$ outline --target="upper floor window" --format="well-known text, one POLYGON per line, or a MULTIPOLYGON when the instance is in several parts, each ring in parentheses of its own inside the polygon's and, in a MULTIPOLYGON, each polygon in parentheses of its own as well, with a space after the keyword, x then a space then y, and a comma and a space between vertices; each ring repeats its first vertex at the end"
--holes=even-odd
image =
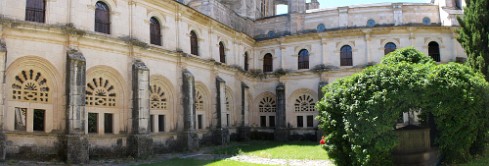
POLYGON ((25 20, 28 21, 43 23, 45 22, 45 10, 46 4, 45 0, 27 0, 26 3, 26 11, 25 20))
POLYGON ((460 10, 462 9, 462 1, 460 0, 455 0, 453 1, 455 9, 460 10))
POLYGON ((244 70, 247 71, 248 71, 249 67, 248 57, 248 53, 246 52, 245 51, 244 60, 244 70))
POLYGON ((428 52, 429 56, 433 58, 436 62, 440 62, 440 53, 439 44, 436 42, 433 41, 428 44, 428 52))
POLYGON ((191 31, 190 34, 191 54, 198 56, 199 56, 198 45, 198 39, 197 34, 193 31, 191 31))
POLYGON ((344 45, 346 46, 341 47, 340 52, 340 66, 351 66, 353 65, 352 52, 352 47, 348 45, 344 45))
POLYGON ((110 34, 110 11, 108 6, 104 3, 99 1, 99 2, 96 3, 95 18, 95 31, 98 32, 109 34, 110 34))
POLYGON ((222 63, 226 63, 225 47, 223 43, 221 42, 220 41, 219 46, 220 62, 222 63))
POLYGON ((156 18, 152 17, 150 20, 150 40, 151 44, 160 45, 161 47, 161 27, 159 22, 156 18))
POLYGON ((263 72, 272 72, 273 70, 273 58, 272 54, 268 53, 264 56, 263 61, 263 72))
POLYGON ((304 49, 303 49, 299 51, 298 62, 298 69, 309 69, 309 54, 308 50, 304 49))
POLYGON ((387 43, 384 47, 384 55, 386 55, 390 53, 391 52, 395 51, 397 48, 397 47, 394 43, 391 42, 387 43))

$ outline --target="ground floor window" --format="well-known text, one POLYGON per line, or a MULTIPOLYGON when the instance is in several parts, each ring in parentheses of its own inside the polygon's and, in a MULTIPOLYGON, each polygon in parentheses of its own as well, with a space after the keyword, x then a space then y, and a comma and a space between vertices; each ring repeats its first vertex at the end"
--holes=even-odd
POLYGON ((32 125, 32 131, 45 131, 46 111, 47 110, 41 109, 35 109, 31 110, 32 120, 31 122, 27 122, 27 117, 29 110, 30 109, 16 107, 15 110, 15 119, 14 130, 21 131, 27 131, 27 123, 31 123, 32 125))
POLYGON ((113 114, 107 113, 105 113, 104 116, 104 133, 108 134, 113 133, 113 114))
POLYGON ((275 116, 260 116, 260 127, 264 127, 262 128, 269 127, 275 127, 275 116))
POLYGON ((227 115, 226 119, 227 127, 231 126, 230 125, 230 115, 229 114, 225 114, 227 115))
POLYGON ((269 127, 275 127, 275 116, 269 116, 269 127))
POLYGON ((39 109, 34 109, 33 113, 33 130, 36 131, 44 131, 45 129, 45 110, 39 109))
POLYGON ((91 133, 97 133, 98 131, 98 113, 88 113, 88 132, 91 133))
POLYGON ((260 116, 260 127, 266 127, 266 116, 260 116))
POLYGON ((203 129, 203 115, 198 115, 197 118, 197 125, 198 129, 203 129))
POLYGON ((297 116, 297 128, 301 128, 306 127, 310 128, 314 127, 314 115, 299 115, 301 116, 297 116))
POLYGON ((160 132, 164 132, 165 130, 165 115, 158 115, 158 131, 160 132))

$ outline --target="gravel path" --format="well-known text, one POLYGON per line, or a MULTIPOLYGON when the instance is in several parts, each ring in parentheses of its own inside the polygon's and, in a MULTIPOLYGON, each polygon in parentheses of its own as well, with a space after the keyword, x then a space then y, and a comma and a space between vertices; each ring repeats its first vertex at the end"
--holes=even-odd
POLYGON ((284 159, 275 159, 263 158, 259 157, 242 155, 237 155, 239 156, 234 156, 228 159, 232 160, 244 162, 260 164, 278 165, 295 166, 334 166, 334 164, 329 160, 304 160, 284 159))

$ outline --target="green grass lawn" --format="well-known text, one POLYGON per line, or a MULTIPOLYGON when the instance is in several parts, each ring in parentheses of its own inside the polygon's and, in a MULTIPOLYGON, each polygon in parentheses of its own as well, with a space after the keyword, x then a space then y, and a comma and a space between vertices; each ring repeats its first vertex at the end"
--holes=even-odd
POLYGON ((217 154, 221 154, 234 155, 241 154, 260 157, 268 158, 281 159, 296 159, 305 160, 303 159, 312 160, 325 160, 329 158, 325 150, 316 142, 303 142, 305 141, 297 142, 285 142, 287 143, 268 141, 251 141, 244 143, 232 143, 225 147, 221 147, 216 149, 213 153, 217 154))
POLYGON ((176 159, 167 160, 160 162, 144 165, 145 166, 204 166, 202 165, 209 166, 270 166, 268 165, 257 164, 241 162, 230 160, 204 160, 190 159, 186 159, 174 158, 176 159))

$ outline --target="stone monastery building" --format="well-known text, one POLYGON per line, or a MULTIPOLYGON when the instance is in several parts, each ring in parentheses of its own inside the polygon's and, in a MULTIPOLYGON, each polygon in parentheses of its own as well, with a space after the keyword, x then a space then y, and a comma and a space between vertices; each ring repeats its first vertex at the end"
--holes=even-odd
POLYGON ((315 105, 321 95, 320 88, 336 79, 353 74, 366 66, 376 63, 386 54, 398 48, 411 46, 425 53, 441 63, 466 59, 466 55, 456 39, 457 17, 463 14, 464 0, 434 0, 430 3, 387 3, 320 9, 317 0, 306 3, 304 0, 57 0, 0 0, 0 80, 1 84, 0 93, 0 158, 27 158, 34 159, 61 158, 70 163, 85 163, 90 158, 125 156, 143 157, 149 154, 195 149, 204 144, 227 144, 230 140, 269 139, 281 140, 310 139, 315 140, 318 134, 315 105), (276 15, 275 6, 281 4, 288 5, 288 14, 276 15))

